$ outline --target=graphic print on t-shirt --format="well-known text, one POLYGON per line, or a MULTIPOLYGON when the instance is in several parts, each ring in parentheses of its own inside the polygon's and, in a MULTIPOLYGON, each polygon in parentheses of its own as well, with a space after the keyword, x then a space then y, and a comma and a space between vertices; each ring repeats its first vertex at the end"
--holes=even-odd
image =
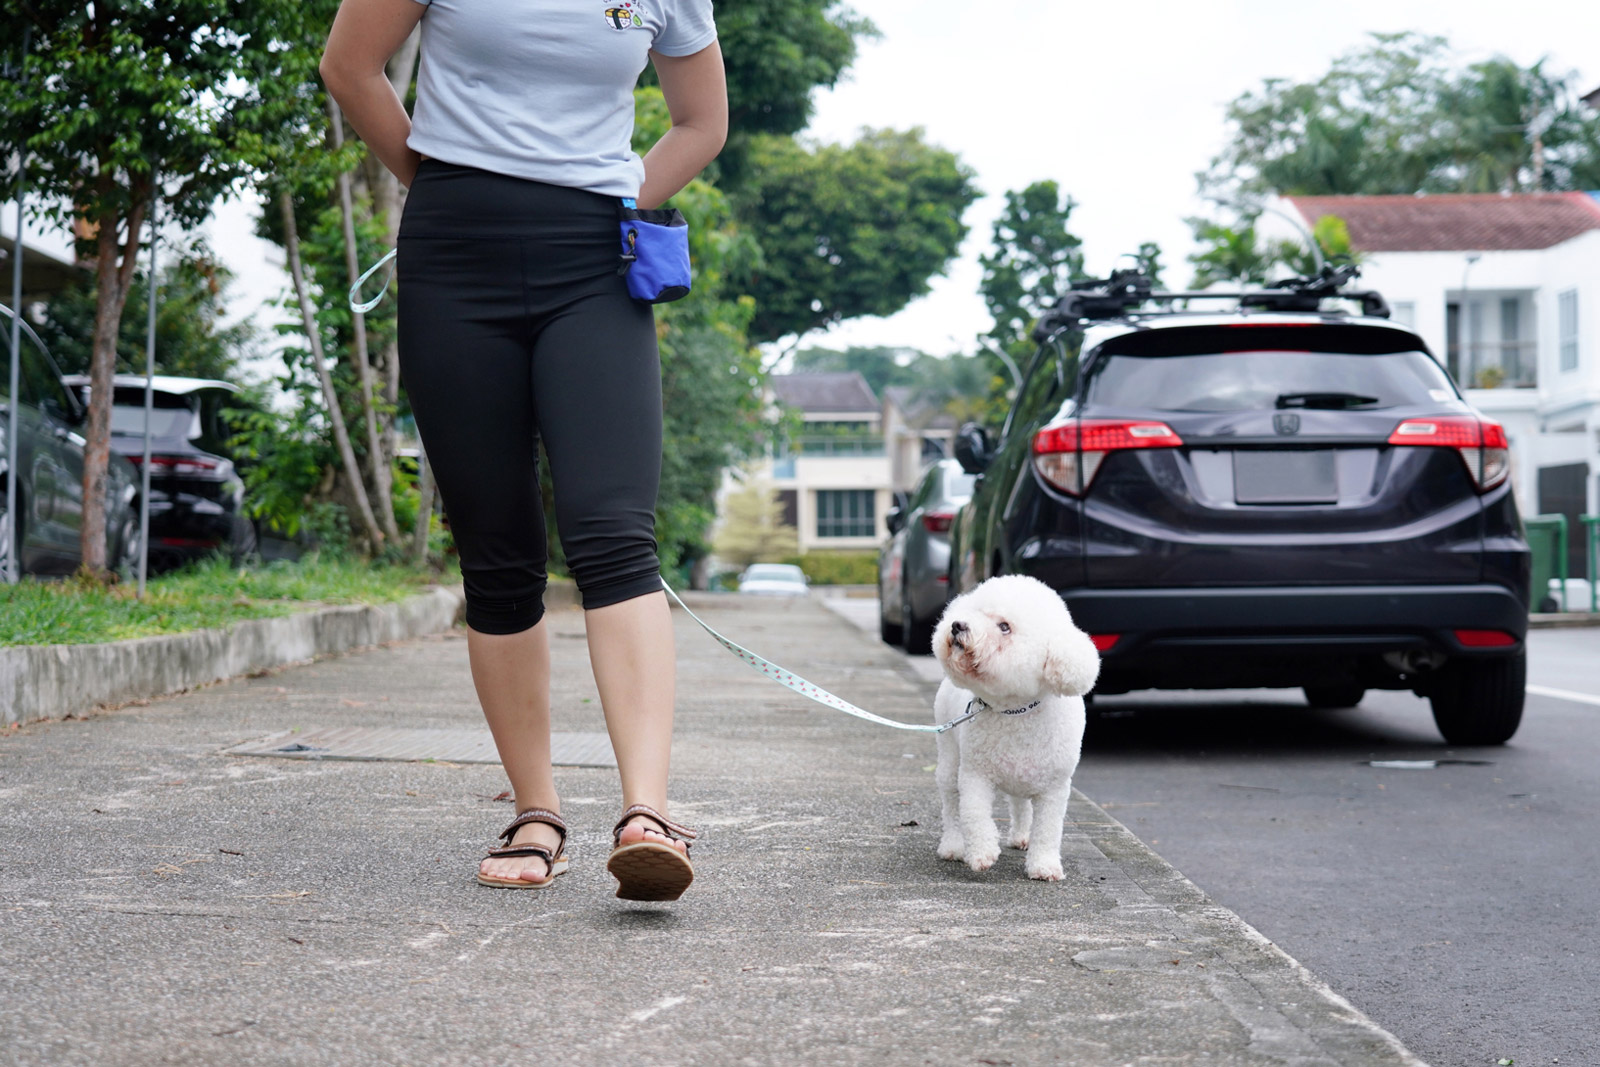
POLYGON ((643 26, 643 10, 638 0, 624 0, 619 4, 605 8, 604 15, 606 23, 618 31, 643 26))

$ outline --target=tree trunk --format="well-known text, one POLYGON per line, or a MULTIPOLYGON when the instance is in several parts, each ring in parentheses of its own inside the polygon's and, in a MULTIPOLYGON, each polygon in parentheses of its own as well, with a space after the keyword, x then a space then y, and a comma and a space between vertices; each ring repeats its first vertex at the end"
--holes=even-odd
POLYGON ((418 516, 415 527, 413 552, 415 561, 419 566, 427 563, 434 490, 433 473, 425 450, 419 450, 420 483, 419 488, 420 495, 418 516))
POLYGON ((323 394, 343 467, 372 551, 376 552, 384 544, 385 537, 373 513, 347 431, 340 403, 325 357, 319 329, 315 319, 301 260, 297 226, 291 197, 287 187, 278 192, 278 201, 284 227, 286 251, 303 325, 323 394))
MULTIPOLYGON (((380 439, 367 334, 364 313, 352 311, 354 338, 352 357, 357 370, 367 439, 368 468, 372 493, 376 498, 378 517, 387 539, 398 544, 400 537, 393 511, 392 476, 385 450, 380 439)), ((355 230, 352 184, 348 171, 340 171, 337 180, 347 267, 351 286, 355 285, 360 276, 359 254, 355 230)), ((328 103, 334 150, 339 151, 344 141, 342 112, 330 96, 328 103)))
POLYGON ((140 236, 147 209, 148 188, 142 197, 136 186, 134 204, 127 221, 127 242, 118 244, 118 219, 114 216, 98 218, 96 270, 97 299, 90 368, 90 394, 85 432, 80 537, 81 568, 102 581, 108 576, 105 508, 117 335, 138 253, 140 236))

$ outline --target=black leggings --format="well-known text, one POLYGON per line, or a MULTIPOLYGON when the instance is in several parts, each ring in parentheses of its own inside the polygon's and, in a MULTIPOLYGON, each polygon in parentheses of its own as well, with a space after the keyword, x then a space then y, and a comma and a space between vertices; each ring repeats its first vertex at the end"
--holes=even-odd
POLYGON ((659 361, 651 307, 629 298, 619 267, 618 204, 611 197, 425 160, 409 192, 399 235, 398 351, 403 379, 460 555, 470 627, 482 633, 509 634, 529 629, 543 616, 547 547, 536 454, 541 437, 551 464, 558 534, 587 609, 606 606, 662 589, 653 527, 663 441, 659 361))

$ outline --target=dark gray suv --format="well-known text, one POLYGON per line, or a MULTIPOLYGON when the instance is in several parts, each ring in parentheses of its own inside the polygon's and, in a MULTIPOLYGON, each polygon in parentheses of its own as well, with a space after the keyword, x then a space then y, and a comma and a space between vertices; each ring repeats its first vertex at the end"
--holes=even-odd
MULTIPOLYGON (((80 433, 87 412, 76 396, 63 386, 59 372, 34 331, 23 320, 20 325, 18 470, 9 469, 11 309, 0 305, 0 575, 14 552, 22 574, 61 575, 73 573, 81 564, 81 534, 83 511, 83 460, 85 440, 80 433), (16 474, 17 515, 6 512, 4 485, 16 474)), ((113 453, 108 466, 105 503, 106 559, 111 569, 125 575, 132 573, 139 559, 137 473, 129 463, 113 453)))
POLYGON ((1153 688, 1301 687, 1313 706, 1350 706, 1370 688, 1411 690, 1429 698, 1437 726, 1453 744, 1499 744, 1513 736, 1522 715, 1529 594, 1529 553, 1509 483, 1508 443, 1503 429, 1471 408, 1417 334, 1388 320, 1381 296, 1343 290, 1349 269, 1233 297, 1224 311, 1171 310, 1172 302, 1219 298, 1219 294, 1156 294, 1132 271, 1068 294, 1041 323, 1040 346, 997 441, 968 426, 955 449, 966 468, 983 476, 952 530, 952 583, 959 592, 996 573, 1029 573, 1056 588, 1104 657, 1098 694, 1153 688))

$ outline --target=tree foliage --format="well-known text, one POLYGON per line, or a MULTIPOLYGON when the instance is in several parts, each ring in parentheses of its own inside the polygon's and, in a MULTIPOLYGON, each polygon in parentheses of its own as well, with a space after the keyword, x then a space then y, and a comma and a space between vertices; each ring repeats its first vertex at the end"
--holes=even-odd
POLYGON ((789 138, 762 136, 753 146, 749 178, 735 193, 738 220, 761 248, 761 261, 748 276, 733 281, 756 300, 749 335, 758 342, 799 334, 860 315, 889 315, 928 290, 928 278, 944 270, 968 230, 960 217, 977 197, 972 172, 952 153, 926 143, 921 129, 865 131, 853 144, 806 147, 789 138))
MULTIPOLYGON (((258 329, 249 318, 226 324, 227 292, 233 275, 206 248, 195 246, 161 266, 158 287, 155 364, 157 373, 227 380, 237 378, 240 361, 252 355, 258 344, 258 329)), ((43 320, 35 328, 63 373, 87 373, 90 367, 97 296, 92 282, 79 283, 53 295, 44 308, 43 320)), ((131 311, 122 316, 116 340, 116 373, 143 373, 146 365, 147 318, 138 312, 148 308, 147 274, 141 270, 131 281, 127 303, 131 311)))
POLYGON ((722 522, 715 539, 715 550, 718 558, 731 566, 742 569, 756 562, 781 560, 798 552, 798 534, 796 528, 783 522, 784 509, 776 491, 769 481, 752 479, 726 496, 722 522))
POLYGON ((979 258, 983 272, 980 288, 986 306, 995 321, 987 335, 1015 358, 1023 358, 1032 346, 1028 338, 1032 323, 1068 289, 1072 278, 1083 273, 1081 242, 1068 228, 1075 201, 1062 193, 1056 181, 1044 180, 1005 194, 1005 208, 993 226, 991 250, 979 258))
MULTIPOLYGON (((709 174, 723 188, 732 192, 745 178, 752 139, 765 135, 791 136, 804 130, 813 114, 815 89, 833 87, 856 58, 858 42, 878 35, 873 23, 833 0, 722 0, 716 6, 717 29, 727 78, 730 126, 728 142, 709 174)), ((645 88, 657 85, 654 69, 648 67, 640 81, 645 88)))
MULTIPOLYGON (((30 201, 60 223, 78 222, 79 254, 94 261, 97 299, 90 371, 92 384, 83 473, 82 560, 90 574, 105 573, 105 482, 109 462, 110 390, 118 333, 152 196, 158 196, 167 215, 189 225, 204 218, 215 200, 249 172, 249 161, 240 150, 241 135, 263 123, 259 73, 277 63, 272 28, 288 1, 171 0, 160 4, 84 4, 67 0, 31 0, 18 11, 8 6, 12 31, 28 23, 32 48, 14 76, 0 81, 0 141, 27 154, 30 201)), ((0 196, 15 195, 15 171, 0 181, 0 196)), ((17 47, 21 33, 12 32, 7 46, 17 47)))
POLYGON ((1525 68, 1502 56, 1470 65, 1459 64, 1445 38, 1414 33, 1374 34, 1371 44, 1339 56, 1318 80, 1300 83, 1274 78, 1235 99, 1228 108, 1229 143, 1199 178, 1202 194, 1245 213, 1268 195, 1408 194, 1420 192, 1510 192, 1583 188, 1600 182, 1600 117, 1581 107, 1572 75, 1554 76, 1542 61, 1525 68))

